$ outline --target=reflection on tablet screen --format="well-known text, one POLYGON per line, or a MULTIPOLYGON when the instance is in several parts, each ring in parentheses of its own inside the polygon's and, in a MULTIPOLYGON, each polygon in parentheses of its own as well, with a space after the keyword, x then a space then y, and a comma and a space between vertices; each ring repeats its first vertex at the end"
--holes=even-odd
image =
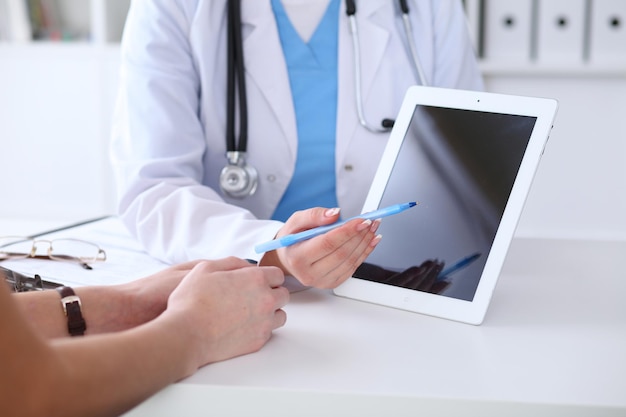
POLYGON ((419 201, 419 206, 401 216, 384 218, 379 229, 384 238, 367 260, 355 273, 354 277, 471 301, 474 295, 528 143, 536 121, 535 117, 426 106, 417 106, 388 182, 378 206, 383 207, 405 201, 419 201))

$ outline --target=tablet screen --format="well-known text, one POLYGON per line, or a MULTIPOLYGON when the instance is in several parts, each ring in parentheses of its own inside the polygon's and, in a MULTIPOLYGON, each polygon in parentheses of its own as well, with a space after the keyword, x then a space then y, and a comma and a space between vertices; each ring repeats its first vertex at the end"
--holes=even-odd
POLYGON ((383 219, 379 231, 383 238, 366 262, 357 269, 353 277, 465 300, 472 301, 518 171, 536 121, 536 117, 417 105, 378 207, 417 200, 416 207, 401 214, 383 219))

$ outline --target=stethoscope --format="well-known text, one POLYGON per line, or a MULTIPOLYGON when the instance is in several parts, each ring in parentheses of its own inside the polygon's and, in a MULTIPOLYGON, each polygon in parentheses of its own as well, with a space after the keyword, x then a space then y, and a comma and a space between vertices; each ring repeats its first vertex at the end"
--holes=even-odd
POLYGON ((224 195, 234 198, 243 198, 254 194, 258 185, 258 173, 255 168, 247 164, 245 158, 246 156, 248 129, 247 101, 244 66, 243 46, 241 32, 241 15, 240 0, 228 0, 227 49, 227 102, 226 151, 227 164, 220 173, 220 187, 224 195), (239 101, 239 140, 235 142, 235 90, 237 90, 239 101))
MULTIPOLYGON (((227 83, 227 101, 226 152, 227 164, 221 171, 219 183, 223 194, 233 198, 243 198, 254 194, 258 186, 258 172, 254 167, 246 163, 246 155, 248 131, 247 99, 245 81, 243 48, 241 30, 241 9, 240 0, 228 0, 228 4, 227 83), (238 97, 239 111, 239 140, 235 142, 235 115, 236 93, 238 97)), ((359 37, 356 19, 356 5, 354 0, 346 0, 346 13, 348 17, 353 44, 354 58, 355 99, 359 123, 370 132, 383 133, 390 131, 395 121, 387 118, 382 120, 381 127, 373 126, 367 122, 364 114, 361 87, 360 48, 359 37)), ((409 9, 406 0, 399 0, 404 29, 416 77, 421 85, 427 85, 425 76, 418 57, 411 24, 409 18, 409 9)))

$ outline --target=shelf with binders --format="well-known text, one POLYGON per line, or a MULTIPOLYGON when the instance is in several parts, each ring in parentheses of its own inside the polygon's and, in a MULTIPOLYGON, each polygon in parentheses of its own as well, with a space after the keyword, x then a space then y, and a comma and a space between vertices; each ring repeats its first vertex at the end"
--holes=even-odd
POLYGON ((527 61, 522 64, 514 62, 480 59, 479 64, 482 73, 486 76, 561 76, 565 77, 569 76, 584 77, 619 77, 626 78, 626 62, 607 62, 603 63, 591 62, 581 62, 576 64, 564 63, 546 63, 527 61))
POLYGON ((626 75, 626 1, 617 0, 466 0, 468 23, 484 75, 544 75, 622 77, 626 75))
POLYGON ((126 16, 131 0, 0 0, 0 45, 13 44, 28 46, 34 44, 45 43, 62 44, 67 43, 74 44, 87 43, 91 44, 120 43, 126 16))

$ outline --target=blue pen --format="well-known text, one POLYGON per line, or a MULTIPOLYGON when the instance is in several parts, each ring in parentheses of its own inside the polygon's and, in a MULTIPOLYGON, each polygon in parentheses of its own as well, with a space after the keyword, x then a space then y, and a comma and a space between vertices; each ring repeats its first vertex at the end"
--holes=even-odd
POLYGON ((467 266, 473 262, 480 257, 481 253, 476 253, 461 259, 454 264, 440 272, 437 279, 440 280, 444 279, 448 275, 458 270, 467 266))
POLYGON ((407 202, 409 203, 398 204, 394 205, 374 211, 362 214, 334 224, 318 227, 294 234, 289 235, 270 241, 255 246, 255 252, 259 254, 280 248, 289 246, 302 241, 310 239, 335 229, 354 219, 365 219, 373 220, 389 216, 400 213, 416 205, 416 202, 407 202))

